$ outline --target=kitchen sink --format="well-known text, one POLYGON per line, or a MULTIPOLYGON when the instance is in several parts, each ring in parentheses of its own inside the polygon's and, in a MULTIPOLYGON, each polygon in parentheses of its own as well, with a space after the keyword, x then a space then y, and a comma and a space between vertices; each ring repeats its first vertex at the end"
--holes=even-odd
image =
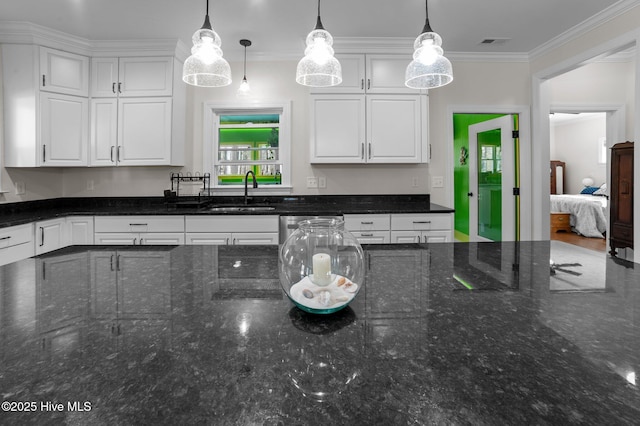
POLYGON ((208 211, 217 212, 256 212, 271 211, 275 210, 275 206, 246 206, 214 206, 209 208, 208 211))

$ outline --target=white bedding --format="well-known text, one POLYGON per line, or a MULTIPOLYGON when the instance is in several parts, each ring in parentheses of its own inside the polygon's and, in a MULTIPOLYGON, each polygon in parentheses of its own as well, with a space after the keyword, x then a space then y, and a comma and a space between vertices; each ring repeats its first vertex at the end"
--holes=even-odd
POLYGON ((572 230, 577 233, 586 237, 603 238, 607 228, 606 213, 607 197, 578 194, 573 195, 565 194, 563 195, 550 195, 550 210, 553 212, 567 212, 571 214, 570 219, 572 230))

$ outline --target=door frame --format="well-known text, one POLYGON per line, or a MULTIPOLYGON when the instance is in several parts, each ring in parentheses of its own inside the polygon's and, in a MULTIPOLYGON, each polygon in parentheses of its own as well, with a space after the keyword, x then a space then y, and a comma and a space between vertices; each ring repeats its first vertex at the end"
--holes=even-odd
POLYGON ((454 114, 505 114, 518 115, 520 164, 519 163, 520 197, 520 241, 532 240, 532 207, 533 203, 532 190, 532 162, 527 160, 532 156, 531 139, 531 130, 530 109, 529 105, 452 105, 447 108, 447 116, 450 123, 447 130, 447 147, 445 172, 448 177, 445 182, 446 205, 453 205, 454 183, 454 124, 453 120, 454 114))
POLYGON ((474 124, 469 126, 469 192, 474 193, 475 201, 470 201, 469 216, 469 235, 470 241, 492 241, 479 235, 478 224, 480 213, 478 207, 481 197, 478 181, 478 162, 480 154, 478 150, 478 134, 487 131, 501 129, 501 135, 502 165, 501 194, 502 201, 500 205, 502 224, 500 241, 515 241, 518 234, 516 227, 519 223, 515 219, 516 205, 515 196, 509 194, 516 186, 517 179, 516 172, 518 168, 514 161, 505 161, 505 158, 511 158, 515 160, 519 160, 516 156, 516 149, 512 133, 514 116, 509 114, 474 124), (502 126, 508 126, 509 130, 506 136, 502 131, 502 126), (475 138, 471 137, 471 133, 475 133, 475 138), (476 208, 471 207, 472 203, 476 208))

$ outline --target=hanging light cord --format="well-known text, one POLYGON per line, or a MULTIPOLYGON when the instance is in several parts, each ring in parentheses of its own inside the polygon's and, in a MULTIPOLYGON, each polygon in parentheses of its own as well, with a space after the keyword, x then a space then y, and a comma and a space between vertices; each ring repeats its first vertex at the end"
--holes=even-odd
POLYGON ((247 46, 245 43, 244 48, 244 73, 243 80, 246 80, 246 60, 247 46))
POLYGON ((423 28, 422 33, 430 32, 434 32, 433 31, 430 26, 429 22, 428 11, 428 0, 425 0, 425 9, 426 15, 425 24, 423 28))
POLYGON ((324 28, 321 21, 320 12, 320 0, 318 0, 318 6, 317 23, 315 29, 318 30, 324 30, 324 28))
POLYGON ((212 27, 210 23, 208 11, 209 9, 209 1, 207 0, 206 3, 206 11, 205 20, 203 25, 201 29, 205 29, 212 30, 212 27))

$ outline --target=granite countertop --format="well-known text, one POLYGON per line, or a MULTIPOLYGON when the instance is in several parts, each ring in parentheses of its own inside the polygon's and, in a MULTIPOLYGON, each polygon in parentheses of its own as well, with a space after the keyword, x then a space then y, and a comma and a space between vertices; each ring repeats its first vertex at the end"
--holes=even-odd
POLYGON ((368 213, 452 213, 453 209, 430 202, 430 195, 347 195, 250 197, 248 206, 271 206, 274 210, 260 211, 232 211, 228 212, 212 211, 210 207, 221 206, 244 206, 244 198, 235 196, 221 196, 197 198, 193 197, 166 198, 162 197, 109 197, 87 198, 63 198, 14 203, 0 204, 0 228, 71 215, 213 215, 246 214, 307 215, 326 215, 368 213))
POLYGON ((309 315, 294 307, 279 288, 276 246, 72 247, 0 267, 0 383, 5 406, 32 412, 4 412, 0 418, 8 424, 154 424, 277 425, 378 424, 382 425, 467 424, 481 425, 560 424, 628 425, 640 420, 640 391, 636 377, 640 369, 640 275, 634 265, 607 257, 605 282, 591 282, 582 290, 557 290, 549 274, 550 242, 364 245, 367 268, 364 285, 350 306, 332 315, 309 315))

